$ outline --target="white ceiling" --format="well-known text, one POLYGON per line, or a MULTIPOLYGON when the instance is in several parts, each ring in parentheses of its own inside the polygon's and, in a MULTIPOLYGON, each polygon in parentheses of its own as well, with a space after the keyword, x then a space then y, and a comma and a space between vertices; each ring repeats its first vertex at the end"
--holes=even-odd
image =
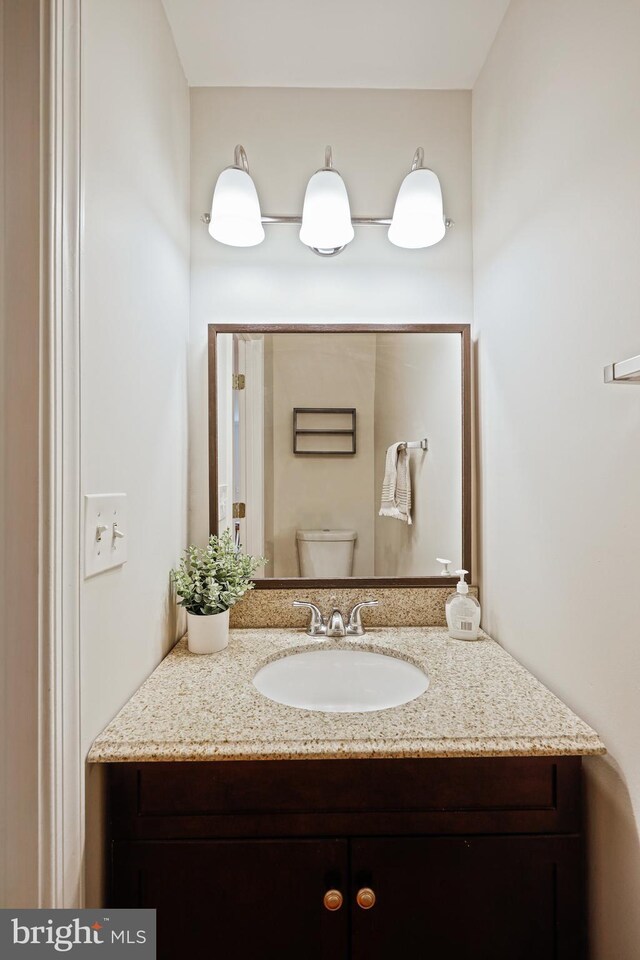
POLYGON ((193 86, 249 86, 438 89, 467 89, 473 87, 510 0, 304 0, 163 0, 188 82, 193 86))

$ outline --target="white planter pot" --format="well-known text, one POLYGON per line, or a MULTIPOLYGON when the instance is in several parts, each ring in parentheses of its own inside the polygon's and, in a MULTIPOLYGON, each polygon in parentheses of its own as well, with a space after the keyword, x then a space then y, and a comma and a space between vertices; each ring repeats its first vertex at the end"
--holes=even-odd
POLYGON ((225 612, 211 615, 195 615, 187 612, 188 648, 191 653, 200 654, 211 654, 222 650, 228 645, 229 633, 229 610, 225 612))

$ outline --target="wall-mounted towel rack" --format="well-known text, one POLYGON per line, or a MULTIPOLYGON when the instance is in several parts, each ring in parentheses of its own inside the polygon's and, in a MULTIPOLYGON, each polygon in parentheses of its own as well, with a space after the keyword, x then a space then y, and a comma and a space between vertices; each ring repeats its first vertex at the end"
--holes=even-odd
POLYGON ((401 442, 398 449, 421 449, 424 451, 428 451, 428 439, 424 437, 424 439, 416 441, 407 441, 401 442))
POLYGON ((604 381, 607 383, 640 383, 640 354, 629 359, 616 363, 610 364, 604 368, 604 381))

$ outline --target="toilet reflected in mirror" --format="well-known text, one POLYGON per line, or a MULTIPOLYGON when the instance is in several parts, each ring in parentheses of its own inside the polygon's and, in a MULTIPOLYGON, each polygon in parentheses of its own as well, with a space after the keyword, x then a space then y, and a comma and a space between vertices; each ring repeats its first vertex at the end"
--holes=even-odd
POLYGON ((296 535, 300 576, 304 578, 345 578, 352 577, 354 546, 358 533, 354 530, 314 529, 316 530, 297 530, 296 535))

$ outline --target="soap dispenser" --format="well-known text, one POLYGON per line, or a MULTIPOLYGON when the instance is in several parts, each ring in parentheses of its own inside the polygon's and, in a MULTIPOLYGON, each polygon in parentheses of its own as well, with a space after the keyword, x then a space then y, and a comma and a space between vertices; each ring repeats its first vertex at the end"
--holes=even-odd
POLYGON ((449 636, 454 639, 473 640, 478 639, 481 611, 480 604, 476 598, 468 593, 469 588, 465 580, 466 570, 457 570, 456 573, 460 578, 455 592, 448 597, 445 608, 449 636))

